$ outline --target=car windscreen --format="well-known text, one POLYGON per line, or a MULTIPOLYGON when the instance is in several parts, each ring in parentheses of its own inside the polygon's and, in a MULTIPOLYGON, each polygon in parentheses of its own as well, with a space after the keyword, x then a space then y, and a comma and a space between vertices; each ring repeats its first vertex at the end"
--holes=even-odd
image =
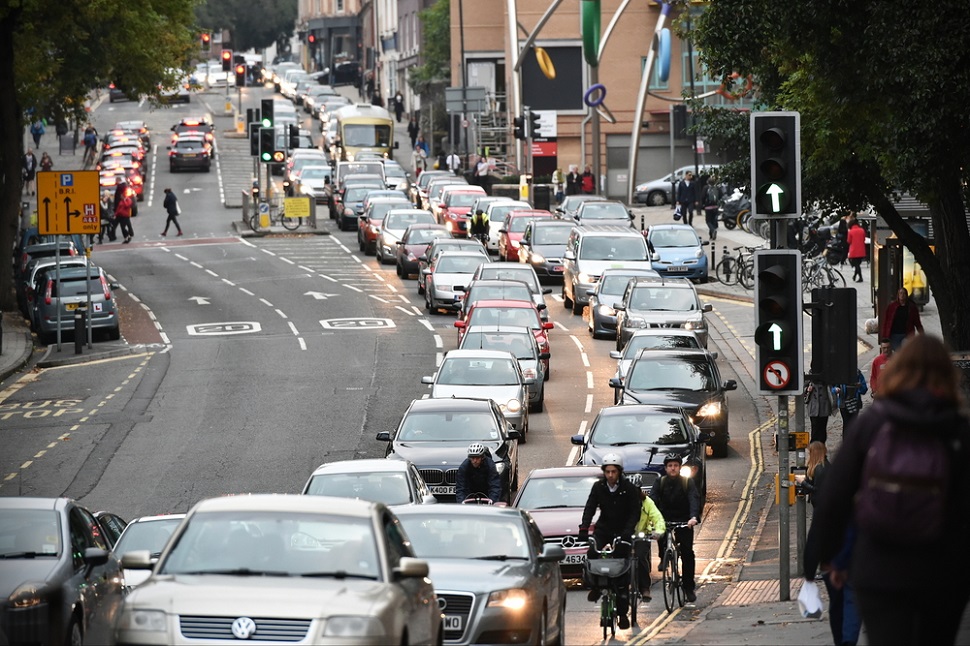
POLYGON ((435 272, 454 274, 471 274, 475 272, 478 266, 488 261, 487 257, 476 254, 469 256, 462 256, 442 255, 436 262, 435 272))
POLYGON ((410 235, 407 236, 407 244, 411 245, 425 243, 439 237, 450 237, 450 233, 448 231, 440 229, 417 229, 412 231, 410 235))
POLYGON ((587 476, 575 476, 530 478, 524 485, 516 506, 525 510, 548 509, 563 507, 585 507, 592 485, 601 477, 596 475, 587 476))
POLYGON ((638 311, 693 311, 698 309, 697 300, 692 290, 686 289, 677 289, 659 285, 655 287, 636 287, 631 295, 629 308, 638 311))
POLYGON ((146 550, 156 557, 160 554, 168 540, 182 520, 181 517, 170 518, 139 522, 129 524, 114 548, 114 552, 120 555, 128 552, 146 550))
POLYGON ((598 447, 607 446, 619 447, 634 444, 655 444, 662 445, 683 444, 689 440, 681 416, 666 414, 632 414, 600 416, 594 423, 590 437, 590 443, 598 447))
POLYGON ((470 207, 474 201, 481 195, 477 193, 469 193, 459 192, 449 194, 446 200, 447 205, 451 207, 460 207, 458 208, 470 207))
POLYGON ((470 304, 479 300, 515 300, 532 302, 532 292, 524 282, 516 281, 519 284, 511 285, 491 285, 473 284, 468 299, 470 304))
POLYGON ((345 124, 343 128, 343 142, 345 146, 360 147, 366 147, 371 146, 375 147, 386 148, 390 146, 391 136, 391 125, 355 124, 345 124))
POLYGON ((696 336, 680 335, 635 335, 632 336, 624 347, 623 358, 631 360, 634 359, 639 351, 646 348, 653 349, 681 349, 700 348, 696 336))
POLYGON ((531 333, 496 332, 487 332, 469 331, 463 336, 461 348, 466 349, 475 349, 505 351, 509 352, 518 359, 525 359, 536 360, 535 341, 531 333))
POLYGON ((629 219, 629 213, 622 204, 605 202, 603 203, 595 202, 591 202, 583 205, 581 216, 583 220, 620 219, 629 219))
POLYGON ((535 216, 528 216, 526 217, 512 217, 509 222, 508 231, 512 233, 523 233, 530 222, 534 220, 535 216))
POLYGON ((374 190, 374 188, 370 186, 354 186, 346 189, 344 196, 344 202, 348 203, 357 202, 362 202, 365 196, 370 192, 374 190))
POLYGON ((400 520, 418 558, 452 558, 463 559, 530 560, 528 539, 522 524, 516 517, 504 518, 469 516, 452 516, 438 512, 434 514, 422 515, 402 514, 400 520))
POLYGON ((400 208, 408 203, 404 199, 400 202, 377 202, 372 204, 369 213, 369 218, 372 220, 382 221, 389 210, 400 208))
POLYGON ((311 495, 321 495, 345 498, 352 498, 375 502, 381 502, 387 505, 402 505, 410 502, 410 493, 407 479, 403 473, 389 472, 378 472, 376 473, 326 473, 313 476, 305 493, 311 495))
POLYGON ((632 276, 624 274, 607 274, 601 280, 598 289, 599 295, 622 295, 624 292, 632 276))
POLYGON ((706 357, 690 358, 686 357, 670 358, 646 358, 641 356, 638 360, 634 360, 624 386, 629 390, 675 390, 701 392, 714 390, 716 386, 711 369, 706 357))
POLYGON ((477 358, 472 359, 463 357, 453 358, 446 358, 439 368, 436 384, 462 386, 479 386, 516 385, 520 383, 517 364, 510 358, 485 359, 477 358))
POLYGON ((696 247, 700 245, 700 240, 694 231, 685 229, 669 229, 658 231, 649 236, 650 241, 653 246, 662 248, 685 247, 696 247))
POLYGON ((36 556, 58 556, 61 550, 61 535, 58 513, 48 509, 37 510, 31 509, 6 509, 0 516, 0 559, 29 558, 36 556))
POLYGON ((435 224, 434 216, 429 213, 416 211, 413 213, 393 213, 388 215, 385 219, 384 226, 388 229, 403 230, 413 224, 424 223, 435 224))
POLYGON ((284 511, 211 511, 197 513, 188 519, 187 525, 158 569, 158 574, 230 575, 243 576, 299 576, 306 577, 379 579, 380 567, 370 518, 284 511))
POLYGON ((73 297, 87 295, 89 289, 92 295, 98 295, 102 294, 102 287, 99 278, 96 273, 92 273, 92 279, 88 282, 84 276, 76 277, 61 277, 61 281, 59 287, 53 272, 47 274, 52 281, 51 297, 73 297))
POLYGON ((300 176, 301 180, 317 179, 322 180, 331 177, 331 172, 329 168, 319 167, 306 167, 301 172, 300 176))
POLYGON ((494 417, 489 410, 482 409, 475 411, 455 411, 413 412, 408 414, 395 438, 399 441, 494 441, 499 439, 499 431, 494 417))
POLYGON ((530 266, 514 267, 493 267, 482 268, 479 278, 484 279, 513 281, 520 282, 526 285, 531 293, 541 293, 541 288, 534 270, 530 266))
POLYGON ((647 246, 641 236, 592 236, 586 238, 581 245, 578 258, 588 260, 635 261, 646 261, 648 257, 647 246))
POLYGON ((571 228, 563 226, 552 226, 550 227, 534 227, 531 238, 531 244, 536 245, 565 245, 568 240, 571 228))
POLYGON ((533 329, 541 329, 541 322, 537 313, 534 309, 524 308, 498 308, 487 307, 483 308, 475 308, 469 318, 468 326, 477 325, 502 325, 527 327, 533 329))

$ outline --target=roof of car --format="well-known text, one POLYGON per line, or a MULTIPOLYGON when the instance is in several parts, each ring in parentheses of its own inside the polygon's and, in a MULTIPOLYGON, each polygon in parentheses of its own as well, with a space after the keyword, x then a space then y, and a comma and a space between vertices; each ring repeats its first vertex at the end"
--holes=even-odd
POLYGON ((492 350, 468 348, 466 349, 456 349, 448 351, 445 357, 446 359, 461 358, 502 359, 515 359, 508 351, 500 350, 492 350))
POLYGON ((533 469, 528 475, 528 479, 575 477, 601 476, 602 472, 601 468, 597 466, 578 466, 554 467, 533 469))
POLYGON ((242 494, 206 499, 197 503, 193 509, 193 513, 232 511, 245 512, 253 511, 260 512, 300 512, 333 514, 366 518, 371 516, 375 507, 382 504, 351 498, 339 498, 324 496, 309 496, 293 494, 242 494))
POLYGON ((679 406, 667 405, 643 404, 623 404, 604 407, 597 413, 600 417, 641 415, 654 413, 661 414, 667 414, 674 413, 678 415, 682 413, 683 409, 679 406))
POLYGON ((401 460, 389 460, 385 458, 374 458, 370 459, 356 459, 336 461, 322 464, 315 469, 312 474, 314 476, 326 473, 354 473, 377 472, 405 472, 408 468, 409 462, 401 460))
POLYGON ((588 224, 578 225, 574 224, 573 226, 582 232, 587 236, 614 236, 618 235, 637 236, 642 237, 641 232, 633 229, 629 226, 625 225, 595 224, 588 224))
POLYGON ((514 519, 521 519, 524 513, 520 508, 478 505, 444 504, 438 505, 416 505, 404 507, 396 507, 394 513, 399 516, 432 516, 439 517, 462 516, 495 517, 514 519))
POLYGON ((5 496, 0 498, 0 509, 22 509, 45 510, 60 510, 73 500, 61 497, 56 498, 44 497, 35 497, 5 496))
MULTIPOLYGON (((536 310, 535 305, 532 301, 518 300, 492 299, 483 299, 473 303, 468 307, 473 308, 519 308, 536 310)), ((518 282, 516 281, 507 281, 510 282, 518 282)))
POLYGON ((169 520, 179 520, 185 517, 186 513, 175 513, 171 514, 164 514, 139 517, 132 520, 128 523, 128 526, 138 523, 142 523, 169 520))
POLYGON ((426 411, 439 411, 472 410, 482 409, 491 410, 490 400, 486 399, 450 397, 446 398, 437 398, 419 399, 413 400, 407 412, 426 411))

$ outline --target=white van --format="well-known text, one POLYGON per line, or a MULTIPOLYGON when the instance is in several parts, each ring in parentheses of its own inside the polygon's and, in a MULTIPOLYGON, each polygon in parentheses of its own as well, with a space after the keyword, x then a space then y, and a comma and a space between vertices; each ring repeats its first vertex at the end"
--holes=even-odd
MULTIPOLYGON (((694 165, 681 167, 662 178, 649 181, 636 186, 634 200, 635 202, 652 206, 661 206, 672 202, 672 192, 675 188, 676 183, 680 183, 687 171, 694 172, 694 165)), ((702 164, 698 166, 700 174, 709 173, 718 168, 721 164, 702 164)))
POLYGON ((625 226, 606 225, 602 226, 577 226, 571 230, 563 257, 563 282, 562 295, 565 308, 572 308, 573 314, 581 314, 589 301, 588 290, 594 289, 603 271, 608 268, 630 268, 652 270, 653 268, 646 240, 640 232, 625 226))

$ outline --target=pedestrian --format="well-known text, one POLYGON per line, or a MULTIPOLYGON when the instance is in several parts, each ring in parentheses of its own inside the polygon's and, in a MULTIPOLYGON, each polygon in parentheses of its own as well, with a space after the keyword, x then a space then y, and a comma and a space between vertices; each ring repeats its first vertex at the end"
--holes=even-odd
POLYGON ((847 234, 848 251, 847 255, 849 262, 853 269, 853 282, 863 282, 861 269, 861 265, 866 256, 865 231, 854 216, 849 219, 849 226, 847 234))
POLYGON ((399 90, 394 97, 394 106, 393 106, 396 118, 397 123, 401 123, 404 110, 404 99, 402 94, 399 90))
POLYGON ((416 144, 413 150, 412 160, 416 179, 426 168, 427 153, 422 146, 416 144))
POLYGON ((461 175, 461 169, 462 165, 461 160, 454 150, 448 156, 446 160, 446 168, 455 174, 456 176, 461 175))
POLYGON ((970 477, 964 467, 970 459, 970 424, 962 411, 961 377, 944 342, 933 335, 917 335, 905 343, 880 375, 879 396, 856 420, 853 433, 846 435, 828 473, 814 517, 819 526, 819 560, 837 589, 850 580, 870 644, 954 644, 970 592, 963 583, 970 575, 970 560, 965 545, 970 517, 970 477), (851 565, 847 571, 836 561, 851 523, 856 529, 851 565), (929 594, 912 594, 915 590, 936 592, 929 594), (919 560, 920 567, 906 567, 919 560))
POLYGON ((164 238, 167 234, 170 224, 174 224, 177 230, 177 238, 183 235, 180 225, 177 219, 181 212, 180 206, 176 196, 170 187, 164 188, 164 195, 163 206, 167 213, 165 228, 161 234, 164 238))
POLYGON ((52 159, 46 151, 42 153, 42 156, 39 163, 41 171, 51 171, 53 167, 53 163, 52 159))
POLYGON ((417 121, 412 115, 409 119, 409 122, 407 126, 407 131, 410 138, 411 144, 412 151, 416 145, 416 143, 419 131, 419 127, 417 121))
POLYGON ((370 69, 366 74, 366 79, 365 83, 366 89, 366 98, 369 102, 373 102, 375 87, 374 73, 370 69))
POLYGON ((878 393, 878 380, 884 367, 892 355, 892 348, 889 338, 881 338, 879 342, 880 353, 872 360, 870 371, 869 385, 872 397, 875 398, 878 393))
POLYGON ((686 172, 677 189, 677 203, 680 207, 681 213, 684 223, 692 226, 695 209, 698 205, 697 184, 694 180, 693 172, 686 172))
POLYGON ((436 158, 434 165, 434 170, 445 170, 447 163, 447 158, 443 150, 439 149, 436 158))
POLYGON ((830 465, 828 458, 826 445, 822 442, 818 441, 814 441, 809 444, 805 478, 803 485, 808 502, 814 505, 817 498, 817 494, 822 488, 827 470, 830 465))
POLYGON ((581 189, 583 194, 594 194, 595 190, 595 179, 590 166, 588 164, 585 168, 580 180, 581 189))
POLYGON ((805 414, 810 417, 811 433, 810 438, 812 442, 818 441, 825 444, 827 440, 827 427, 828 419, 834 410, 830 396, 830 389, 823 383, 819 381, 810 381, 805 390, 805 414))
POLYGON ((566 195, 578 195, 580 188, 580 176, 578 172, 578 166, 574 165, 569 165, 569 172, 566 177, 566 195))
POLYGON ((720 187, 713 176, 702 176, 702 204, 705 215, 705 221, 707 225, 709 234, 709 239, 712 241, 716 240, 721 196, 720 187))
POLYGON ((424 153, 423 157, 426 158, 430 155, 430 147, 428 142, 424 138, 423 134, 419 134, 417 140, 416 145, 422 149, 424 153))
POLYGON ((120 187, 120 199, 116 191, 115 208, 115 217, 123 235, 125 244, 130 243, 133 236, 133 231, 131 223, 132 209, 132 197, 128 195, 126 183, 121 183, 120 187))
POLYGON ((890 343, 893 351, 899 350, 903 340, 917 332, 922 334, 923 330, 918 307, 910 300, 907 289, 901 287, 897 293, 897 298, 888 305, 881 324, 881 337, 890 339, 890 343))
POLYGON ((489 163, 487 157, 483 156, 480 156, 475 169, 474 175, 477 185, 481 186, 488 193, 490 188, 489 183, 489 163))
MULTIPOLYGON (((666 533, 666 525, 662 514, 653 499, 641 492, 642 501, 639 521, 635 529, 635 536, 643 535, 656 541, 666 533)), ((650 579, 651 563, 651 551, 650 542, 645 540, 639 541, 635 540, 634 544, 637 561, 639 587, 642 601, 649 603, 652 599, 650 588, 652 584, 650 579)))
POLYGON ((556 202, 561 203, 564 198, 564 187, 565 177, 560 167, 557 167, 553 173, 551 179, 554 189, 556 202))
POLYGON ((856 417, 862 408, 862 396, 868 392, 868 387, 861 370, 857 370, 857 380, 855 384, 840 384, 832 387, 832 391, 835 402, 843 421, 843 435, 849 428, 850 424, 856 417))
POLYGON ((22 164, 22 175, 24 183, 24 191, 30 195, 35 195, 36 189, 35 180, 38 167, 38 162, 34 154, 32 149, 29 148, 24 156, 22 164))
POLYGON ((30 133, 33 139, 35 145, 34 147, 39 149, 42 136, 45 134, 46 129, 43 120, 35 120, 30 127, 30 133))
POLYGON ((106 235, 111 243, 116 240, 117 219, 114 216, 114 209, 111 192, 107 190, 101 192, 100 209, 100 223, 101 225, 98 237, 98 244, 103 244, 106 235))

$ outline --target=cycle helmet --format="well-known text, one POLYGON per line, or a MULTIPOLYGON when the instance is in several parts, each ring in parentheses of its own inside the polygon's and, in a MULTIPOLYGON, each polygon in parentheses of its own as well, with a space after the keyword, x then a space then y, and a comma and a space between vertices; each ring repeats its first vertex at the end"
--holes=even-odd
POLYGON ((601 468, 604 469, 608 466, 614 466, 618 467, 622 472, 623 468, 623 464, 621 459, 619 455, 615 453, 609 453, 604 456, 601 463, 601 468))
POLYGON ((681 455, 675 454, 669 454, 664 457, 663 463, 665 467, 669 462, 676 462, 679 464, 683 465, 683 459, 681 455))
POLYGON ((485 446, 481 443, 473 443, 468 447, 467 452, 467 457, 482 457, 486 455, 487 450, 485 446))

